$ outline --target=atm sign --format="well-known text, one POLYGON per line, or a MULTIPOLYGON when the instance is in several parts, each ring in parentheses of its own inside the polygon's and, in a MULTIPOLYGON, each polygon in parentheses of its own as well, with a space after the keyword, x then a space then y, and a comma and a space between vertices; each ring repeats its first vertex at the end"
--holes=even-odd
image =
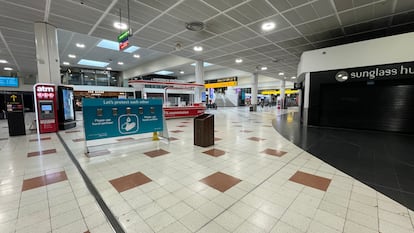
POLYGON ((47 86, 41 85, 36 87, 36 94, 37 98, 42 99, 54 99, 55 95, 55 88, 52 86, 47 86))

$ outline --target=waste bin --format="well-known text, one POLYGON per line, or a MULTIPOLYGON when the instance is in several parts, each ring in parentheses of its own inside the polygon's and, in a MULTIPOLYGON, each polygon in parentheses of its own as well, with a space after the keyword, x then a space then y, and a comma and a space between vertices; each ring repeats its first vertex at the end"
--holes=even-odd
POLYGON ((203 114, 194 118, 194 145, 200 146, 203 147, 207 147, 213 145, 214 145, 214 115, 212 114, 203 114))

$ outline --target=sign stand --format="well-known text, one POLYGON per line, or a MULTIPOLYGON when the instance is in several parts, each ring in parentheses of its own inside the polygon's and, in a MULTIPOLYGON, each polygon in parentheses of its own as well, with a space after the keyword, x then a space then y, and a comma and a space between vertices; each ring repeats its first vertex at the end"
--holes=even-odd
POLYGON ((162 138, 166 138, 169 144, 168 131, 163 112, 162 105, 162 100, 158 99, 83 99, 83 113, 85 140, 85 154, 88 156, 91 152, 91 147, 99 147, 101 149, 106 145, 110 145, 128 142, 135 142, 153 141, 154 137, 144 138, 135 138, 132 136, 139 134, 151 133, 155 136, 158 132, 162 138))

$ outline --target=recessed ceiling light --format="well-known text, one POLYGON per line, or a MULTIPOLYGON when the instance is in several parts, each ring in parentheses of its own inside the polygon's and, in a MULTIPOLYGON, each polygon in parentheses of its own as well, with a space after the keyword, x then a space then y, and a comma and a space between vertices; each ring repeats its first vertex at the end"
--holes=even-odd
POLYGON ((0 59, 0 63, 8 63, 6 60, 0 59))
POLYGON ((138 54, 134 54, 133 57, 136 58, 140 58, 140 55, 138 54))
POLYGON ((237 63, 242 63, 244 61, 240 58, 239 58, 234 61, 237 63))
POLYGON ((284 74, 284 72, 279 72, 278 75, 283 76, 284 74))
POLYGON ((203 51, 203 47, 201 46, 195 46, 194 45, 193 50, 197 52, 203 51))
POLYGON ((260 68, 262 69, 260 70, 264 70, 263 71, 268 69, 266 68, 268 67, 264 66, 260 68))
POLYGON ((120 65, 124 65, 124 63, 123 62, 119 62, 116 64, 120 65))
POLYGON ((10 71, 14 69, 10 67, 4 67, 4 70, 10 71))
POLYGON ((117 29, 125 30, 129 28, 128 27, 127 24, 118 22, 116 22, 112 25, 117 29))
MULTIPOLYGON (((207 62, 203 62, 203 67, 206 67, 214 65, 212 64, 207 62)), ((192 63, 191 66, 196 66, 196 63, 192 63)))
POLYGON ((64 63, 62 64, 67 66, 71 64, 68 62, 62 62, 64 63))
POLYGON ((182 70, 178 72, 181 74, 183 74, 186 73, 182 70))
POLYGON ((291 79, 296 79, 296 76, 292 76, 291 79))
POLYGON ((85 44, 80 43, 76 43, 76 47, 81 48, 85 48, 85 44))
POLYGON ((138 50, 139 48, 140 50, 140 47, 134 46, 130 46, 130 47, 124 50, 123 51, 123 52, 132 53, 138 50))
POLYGON ((274 29, 276 25, 274 22, 267 22, 263 23, 261 27, 263 31, 269 31, 274 29))
POLYGON ((76 55, 72 54, 69 54, 68 57, 71 58, 76 58, 76 55))
POLYGON ((110 67, 105 68, 108 70, 112 70, 112 68, 110 67))

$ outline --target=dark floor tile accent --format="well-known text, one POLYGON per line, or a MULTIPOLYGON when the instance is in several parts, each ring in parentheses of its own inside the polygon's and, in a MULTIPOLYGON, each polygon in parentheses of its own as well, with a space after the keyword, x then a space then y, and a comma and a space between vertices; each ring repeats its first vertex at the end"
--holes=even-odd
POLYGON ((29 179, 24 180, 23 183, 22 187, 22 191, 24 191, 40 187, 50 184, 51 184, 67 180, 67 177, 65 171, 60 171, 62 172, 58 172, 49 174, 42 176, 36 177, 29 179))
POLYGON ((253 132, 254 131, 246 130, 240 130, 240 132, 247 133, 253 132))
POLYGON ((123 141, 127 141, 136 140, 134 138, 128 137, 129 138, 124 138, 118 139, 116 140, 122 142, 123 141))
POLYGON ((51 140, 51 137, 42 137, 44 138, 36 139, 38 138, 34 139, 30 139, 29 142, 36 142, 40 140, 41 141, 47 140, 51 140))
POLYGON ((83 138, 78 138, 76 139, 72 139, 73 142, 81 142, 86 140, 83 138))
POLYGON ((172 137, 167 138, 170 140, 168 141, 175 141, 180 139, 173 137, 172 137))
POLYGON ((185 123, 183 124, 191 123, 187 121, 184 121, 180 123, 185 123))
POLYGON ((82 132, 79 130, 67 130, 69 131, 65 131, 65 133, 73 133, 82 132))
POLYGON ((199 181, 221 192, 224 192, 232 187, 241 181, 241 180, 235 177, 226 174, 221 172, 217 172, 199 181))
POLYGON ((251 137, 246 139, 253 141, 258 141, 256 142, 261 141, 266 140, 266 139, 255 137, 251 137))
POLYGON ((202 152, 204 153, 211 156, 216 157, 218 157, 224 155, 226 152, 222 150, 216 149, 212 149, 202 152))
POLYGON ((298 171, 288 180, 301 184, 318 189, 324 191, 326 191, 330 184, 331 180, 326 178, 310 174, 299 171, 298 171))
POLYGON ((218 141, 223 139, 221 138, 215 137, 214 140, 214 141, 218 141))
POLYGON ((182 127, 180 128, 184 127, 188 127, 185 125, 179 125, 176 127, 182 127))
POLYGON ((0 141, 8 140, 8 138, 0 138, 0 141))
POLYGON ((43 155, 52 154, 57 152, 56 149, 50 149, 46 150, 40 151, 31 152, 27 153, 27 157, 31 157, 43 155))
POLYGON ((414 135, 392 133, 375 131, 353 130, 303 126, 300 122, 300 114, 292 113, 275 118, 272 123, 275 129, 287 139, 303 149, 327 163, 382 193, 410 209, 414 209, 414 198, 407 198, 407 193, 414 193, 414 156, 414 135), (288 122, 288 117, 294 121, 288 122))
POLYGON ((176 133, 180 133, 185 131, 177 130, 173 130, 169 132, 176 133))
POLYGON ((83 232, 85 233, 90 233, 89 229, 88 231, 83 232))
POLYGON ((168 154, 169 152, 162 149, 157 149, 159 150, 148 151, 150 152, 145 152, 144 154, 152 158, 168 154))
POLYGON ((110 151, 106 149, 102 150, 94 151, 87 153, 85 153, 86 156, 90 158, 93 157, 105 155, 110 154, 110 151))
POLYGON ((117 178, 109 181, 118 192, 122 192, 139 186, 147 183, 153 181, 141 172, 137 172, 132 174, 117 178))
POLYGON ((268 155, 280 157, 286 154, 288 152, 276 150, 268 148, 266 149, 260 153, 264 153, 268 155))

